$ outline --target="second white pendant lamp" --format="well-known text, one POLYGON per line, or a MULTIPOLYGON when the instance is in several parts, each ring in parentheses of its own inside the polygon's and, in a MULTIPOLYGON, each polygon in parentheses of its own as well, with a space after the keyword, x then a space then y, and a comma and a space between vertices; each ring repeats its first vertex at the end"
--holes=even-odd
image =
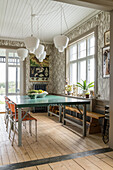
POLYGON ((59 35, 55 36, 53 40, 54 42, 55 47, 57 48, 59 52, 63 52, 65 48, 67 48, 69 42, 69 38, 67 36, 63 35, 62 34, 62 15, 64 15, 65 24, 67 25, 65 18, 65 14, 64 13, 62 5, 61 8, 61 35, 59 35))
POLYGON ((21 62, 22 60, 23 62, 28 55, 28 50, 24 48, 19 48, 18 50, 17 48, 17 53, 20 58, 21 62))
POLYGON ((39 44, 39 46, 35 51, 36 58, 39 59, 42 54, 43 54, 44 50, 44 45, 39 44))
POLYGON ((46 57, 46 51, 45 51, 41 54, 40 59, 43 59, 43 61, 46 57))
POLYGON ((54 37, 54 42, 55 46, 58 50, 59 52, 63 52, 66 47, 67 47, 69 40, 70 39, 66 36, 62 35, 57 35, 59 36, 54 37))
POLYGON ((28 49, 30 53, 34 53, 37 48, 38 48, 40 41, 39 39, 33 36, 33 10, 31 6, 31 36, 25 38, 25 40, 24 40, 26 48, 28 49))
POLYGON ((40 40, 35 37, 32 35, 30 37, 26 37, 24 41, 25 43, 26 48, 28 49, 30 53, 34 53, 37 48, 38 48, 40 40))

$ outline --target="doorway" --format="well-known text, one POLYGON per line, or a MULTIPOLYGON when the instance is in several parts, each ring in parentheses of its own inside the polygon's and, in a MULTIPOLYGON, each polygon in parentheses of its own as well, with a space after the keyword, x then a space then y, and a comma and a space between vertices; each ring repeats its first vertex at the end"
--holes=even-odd
POLYGON ((0 112, 5 112, 5 103, 4 96, 7 95, 16 95, 20 94, 20 60, 17 54, 16 50, 10 49, 0 49, 0 112))

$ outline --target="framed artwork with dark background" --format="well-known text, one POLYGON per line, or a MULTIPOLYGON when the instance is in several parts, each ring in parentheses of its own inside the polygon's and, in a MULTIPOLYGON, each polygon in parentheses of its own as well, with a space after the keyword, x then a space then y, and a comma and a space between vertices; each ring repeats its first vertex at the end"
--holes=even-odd
POLYGON ((39 61, 35 56, 34 54, 30 54, 30 81, 37 82, 42 82, 49 81, 49 55, 46 55, 46 58, 42 61, 44 62, 39 62, 39 61))
POLYGON ((107 78, 110 77, 110 46, 106 46, 102 48, 102 72, 103 78, 107 78))
POLYGON ((104 35, 104 46, 106 46, 110 45, 110 30, 109 30, 105 32, 104 35))

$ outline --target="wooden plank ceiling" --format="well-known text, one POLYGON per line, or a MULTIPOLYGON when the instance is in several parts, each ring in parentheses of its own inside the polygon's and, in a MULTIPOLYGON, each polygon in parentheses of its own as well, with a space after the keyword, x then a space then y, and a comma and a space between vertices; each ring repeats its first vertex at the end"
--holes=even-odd
MULTIPOLYGON (((0 38, 9 38, 22 39, 26 37, 26 36, 30 36, 31 32, 31 28, 30 23, 31 23, 30 14, 31 9, 30 4, 32 5, 34 14, 37 14, 38 17, 34 17, 33 20, 33 25, 34 35, 39 37, 42 41, 51 42, 53 41, 53 37, 56 35, 61 33, 61 6, 62 4, 65 13, 66 19, 69 29, 71 28, 82 21, 86 18, 93 16, 96 12, 97 14, 98 10, 73 5, 54 1, 50 0, 29 0, 31 1, 25 0, 0 0, 0 38)), ((63 19, 62 25, 63 24, 62 28, 63 32, 63 33, 67 31, 67 28, 65 23, 63 19)))

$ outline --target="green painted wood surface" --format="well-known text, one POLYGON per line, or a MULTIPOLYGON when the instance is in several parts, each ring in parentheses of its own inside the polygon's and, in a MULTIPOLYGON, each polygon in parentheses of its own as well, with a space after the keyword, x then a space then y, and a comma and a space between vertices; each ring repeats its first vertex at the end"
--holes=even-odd
POLYGON ((51 104, 57 104, 68 105, 83 104, 90 104, 90 101, 87 100, 77 99, 65 97, 53 95, 48 95, 45 97, 44 98, 30 99, 30 97, 26 95, 25 96, 15 95, 11 95, 6 97, 8 97, 8 98, 16 104, 18 108, 25 107, 34 107, 43 106, 47 106, 51 104))

